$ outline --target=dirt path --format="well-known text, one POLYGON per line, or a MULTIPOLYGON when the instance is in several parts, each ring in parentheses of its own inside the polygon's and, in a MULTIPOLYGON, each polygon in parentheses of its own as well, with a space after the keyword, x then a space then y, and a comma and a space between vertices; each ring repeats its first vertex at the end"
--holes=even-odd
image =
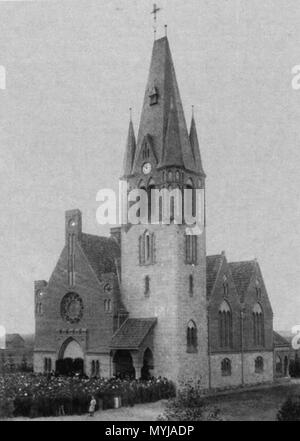
POLYGON ((123 407, 119 409, 112 409, 101 411, 95 413, 94 417, 89 417, 88 415, 57 417, 38 418, 34 419, 24 418, 14 418, 13 421, 156 421, 158 416, 163 412, 166 402, 166 400, 162 400, 154 403, 140 404, 136 405, 133 407, 123 407))

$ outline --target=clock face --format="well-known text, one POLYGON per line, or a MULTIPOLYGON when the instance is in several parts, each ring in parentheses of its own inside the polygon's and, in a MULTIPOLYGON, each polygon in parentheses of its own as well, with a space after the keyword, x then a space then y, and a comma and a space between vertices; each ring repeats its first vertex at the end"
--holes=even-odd
POLYGON ((149 174, 151 172, 151 168, 152 168, 150 163, 146 163, 144 164, 142 169, 144 174, 149 174))
POLYGON ((72 218, 69 222, 69 226, 71 227, 75 227, 76 225, 76 221, 73 219, 72 218))

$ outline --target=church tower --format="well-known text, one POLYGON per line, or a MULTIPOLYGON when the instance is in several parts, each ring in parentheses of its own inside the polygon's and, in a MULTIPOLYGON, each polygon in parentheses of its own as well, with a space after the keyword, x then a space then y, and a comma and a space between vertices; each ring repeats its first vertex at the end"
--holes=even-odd
MULTIPOLYGON (((170 224, 152 223, 126 226, 122 228, 121 239, 121 277, 123 301, 131 319, 152 319, 156 321, 152 331, 151 350, 153 354, 153 375, 169 377, 178 383, 190 380, 200 380, 203 388, 208 388, 208 343, 206 289, 206 260, 205 229, 198 235, 192 236, 188 235, 186 225, 172 222, 170 224)), ((190 133, 188 133, 167 36, 154 41, 150 67, 137 138, 136 140, 132 121, 129 128, 122 180, 126 180, 129 189, 142 188, 148 192, 152 189, 205 189, 205 175, 202 165, 194 117, 192 117, 190 133)))

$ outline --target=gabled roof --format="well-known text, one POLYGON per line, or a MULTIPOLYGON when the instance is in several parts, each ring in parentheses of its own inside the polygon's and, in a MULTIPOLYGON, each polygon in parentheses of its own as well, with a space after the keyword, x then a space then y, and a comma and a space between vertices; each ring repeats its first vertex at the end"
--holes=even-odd
POLYGON ((188 133, 181 100, 174 67, 167 37, 164 37, 155 41, 153 48, 148 79, 144 99, 137 141, 137 146, 133 171, 139 171, 137 168, 137 162, 144 137, 148 134, 153 137, 154 147, 158 160, 160 166, 164 165, 164 160, 168 164, 172 156, 172 165, 184 166, 187 169, 197 172, 188 133), (149 97, 149 92, 155 88, 157 92, 157 103, 151 105, 149 97), (172 143, 176 138, 176 144, 172 143))
POLYGON ((16 339, 22 340, 22 342, 24 342, 25 344, 25 342, 21 335, 17 333, 13 333, 11 334, 6 334, 5 338, 6 342, 6 343, 10 343, 14 341, 16 339))
POLYGON ((273 331, 273 342, 275 347, 280 347, 284 346, 286 347, 290 347, 290 344, 285 338, 275 331, 273 331))
POLYGON ((115 266, 116 259, 118 259, 120 255, 120 249, 116 241, 109 237, 102 237, 90 234, 82 233, 80 243, 82 249, 89 262, 100 281, 101 279, 101 274, 105 273, 116 272, 116 264, 115 266))
POLYGON ((116 332, 112 338, 110 347, 114 349, 139 349, 140 346, 157 321, 157 318, 128 318, 116 332))
POLYGON ((206 260, 207 266, 206 270, 207 288, 207 296, 210 296, 212 289, 213 289, 220 265, 221 265, 223 256, 221 254, 219 255, 215 255, 207 256, 206 260))
POLYGON ((229 265, 231 272, 237 291, 239 295, 243 298, 246 293, 248 287, 250 283, 252 277, 255 272, 256 268, 256 263, 253 259, 252 261, 230 262, 229 265))

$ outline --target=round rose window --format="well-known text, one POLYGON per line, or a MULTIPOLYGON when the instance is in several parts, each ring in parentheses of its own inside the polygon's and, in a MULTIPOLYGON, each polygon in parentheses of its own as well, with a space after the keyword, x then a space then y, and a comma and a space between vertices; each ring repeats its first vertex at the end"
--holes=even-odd
POLYGON ((63 298, 61 304, 61 312, 62 318, 72 324, 77 323, 81 320, 83 313, 83 303, 81 298, 78 294, 74 293, 67 293, 63 298))

